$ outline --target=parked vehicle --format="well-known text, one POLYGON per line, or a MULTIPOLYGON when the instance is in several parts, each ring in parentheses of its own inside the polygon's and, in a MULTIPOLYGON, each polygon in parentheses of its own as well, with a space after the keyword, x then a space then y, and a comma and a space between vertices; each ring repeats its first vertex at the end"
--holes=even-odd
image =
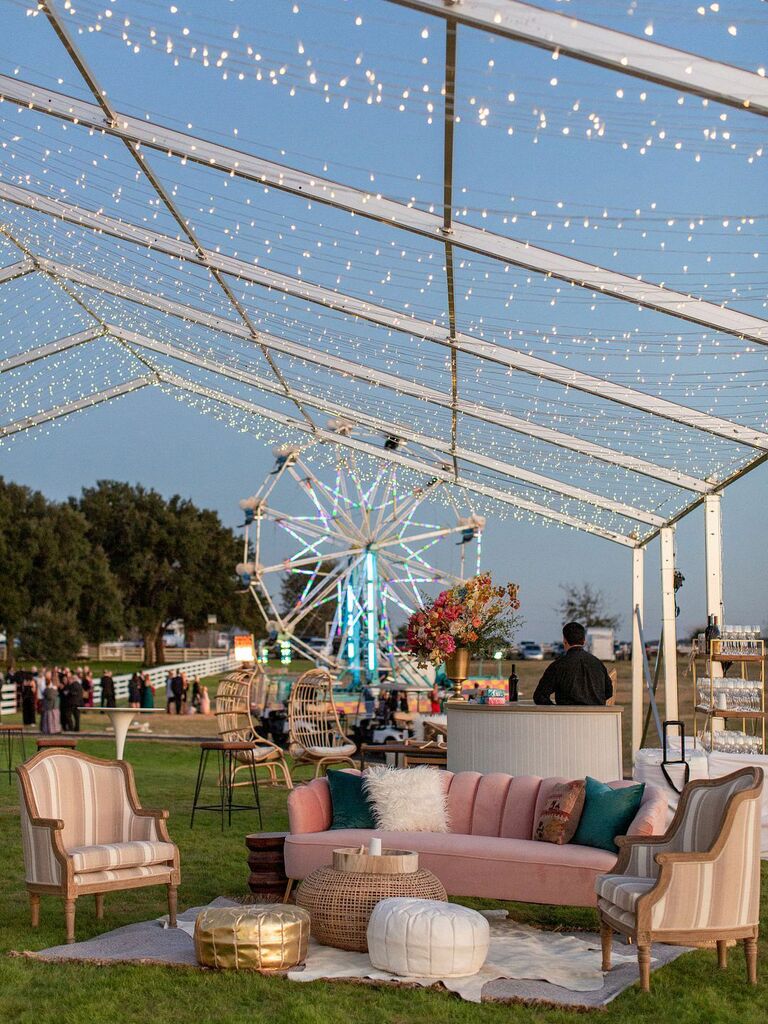
POLYGON ((553 659, 559 658, 565 654, 565 650, 563 642, 556 642, 551 645, 551 655, 553 659))
POLYGON ((616 660, 630 660, 631 656, 631 643, 627 641, 618 641, 614 643, 614 651, 616 660))
POLYGON ((523 642, 520 646, 520 650, 519 657, 523 660, 543 660, 544 656, 541 646, 537 643, 533 642, 523 642))
POLYGON ((614 629, 607 627, 588 627, 586 631, 586 638, 585 649, 604 662, 611 662, 615 661, 614 639, 614 629))

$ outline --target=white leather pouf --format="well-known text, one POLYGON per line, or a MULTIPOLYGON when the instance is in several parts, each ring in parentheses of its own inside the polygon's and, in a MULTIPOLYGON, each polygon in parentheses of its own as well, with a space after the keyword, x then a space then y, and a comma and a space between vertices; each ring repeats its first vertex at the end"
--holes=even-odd
POLYGON ((370 918, 367 935, 369 957, 374 967, 403 977, 436 978, 463 977, 476 974, 484 964, 489 948, 489 923, 482 915, 471 909, 441 901, 397 897, 384 899, 376 905, 370 918))

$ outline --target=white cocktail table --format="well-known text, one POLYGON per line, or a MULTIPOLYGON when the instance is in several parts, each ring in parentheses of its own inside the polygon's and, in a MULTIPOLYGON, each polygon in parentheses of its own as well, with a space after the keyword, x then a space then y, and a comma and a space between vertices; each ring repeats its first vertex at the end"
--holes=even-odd
POLYGON ((159 708, 102 707, 104 708, 93 707, 91 708, 81 708, 81 714, 83 711, 92 712, 102 711, 107 714, 112 724, 114 731, 116 758, 121 761, 124 757, 124 749, 128 731, 136 716, 155 713, 166 714, 166 710, 159 708))

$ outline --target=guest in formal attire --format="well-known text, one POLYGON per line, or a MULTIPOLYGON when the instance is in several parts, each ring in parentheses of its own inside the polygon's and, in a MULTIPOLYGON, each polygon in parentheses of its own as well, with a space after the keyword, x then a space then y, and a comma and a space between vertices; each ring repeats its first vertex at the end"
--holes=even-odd
POLYGON ((59 734, 62 730, 61 726, 60 713, 57 703, 59 698, 59 691, 49 675, 47 680, 47 684, 43 694, 41 721, 41 733, 48 735, 59 734))
POLYGON ((148 673, 143 673, 141 677, 140 690, 140 703, 142 709, 154 709, 154 688, 152 685, 150 677, 148 673))
POLYGON ((93 707, 93 681, 91 672, 89 668, 85 667, 82 671, 82 675, 80 676, 83 693, 83 707, 93 707))
POLYGON ((61 669, 58 675, 59 701, 61 724, 63 731, 73 731, 72 709, 70 691, 70 686, 72 678, 69 669, 61 669))
POLYGON ((549 665, 542 677, 533 695, 534 703, 541 705, 552 704, 552 695, 556 705, 604 705, 613 697, 613 686, 607 670, 601 661, 585 650, 586 630, 579 622, 569 622, 563 628, 563 642, 565 653, 549 665))
POLYGON ((128 694, 129 706, 132 708, 139 708, 141 701, 141 677, 139 673, 134 672, 131 677, 128 688, 128 694))
POLYGON ((192 684, 192 694, 191 705, 195 712, 195 713, 200 713, 201 695, 199 680, 195 678, 192 684))
POLYGON ((101 707, 115 707, 115 683, 111 671, 106 670, 102 676, 101 681, 101 697, 100 701, 101 707))
POLYGON ((171 678, 171 688, 175 712, 178 716, 181 714, 184 691, 184 682, 182 674, 178 673, 171 678))
POLYGON ((210 716, 211 712, 211 705, 207 687, 204 684, 201 688, 200 705, 200 713, 204 716, 210 716))
POLYGON ((174 676, 172 672, 168 670, 165 681, 166 699, 166 710, 168 714, 172 714, 172 706, 174 702, 173 687, 173 680, 174 676))
POLYGON ((69 711, 72 731, 80 732, 80 710, 84 703, 84 694, 83 687, 80 675, 76 674, 70 678, 68 686, 69 711))
POLYGON ((21 682, 21 695, 22 721, 24 725, 34 725, 36 721, 36 703, 37 693, 35 676, 28 672, 23 672, 21 682))

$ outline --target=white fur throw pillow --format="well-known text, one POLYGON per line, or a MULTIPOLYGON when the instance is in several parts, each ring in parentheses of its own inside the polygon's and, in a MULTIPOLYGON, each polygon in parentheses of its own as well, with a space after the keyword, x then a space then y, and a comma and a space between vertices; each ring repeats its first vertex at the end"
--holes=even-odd
POLYGON ((385 831, 405 831, 448 832, 447 796, 440 770, 429 766, 419 766, 407 769, 396 769, 386 766, 373 766, 364 773, 364 788, 373 806, 373 815, 378 828, 385 831))

